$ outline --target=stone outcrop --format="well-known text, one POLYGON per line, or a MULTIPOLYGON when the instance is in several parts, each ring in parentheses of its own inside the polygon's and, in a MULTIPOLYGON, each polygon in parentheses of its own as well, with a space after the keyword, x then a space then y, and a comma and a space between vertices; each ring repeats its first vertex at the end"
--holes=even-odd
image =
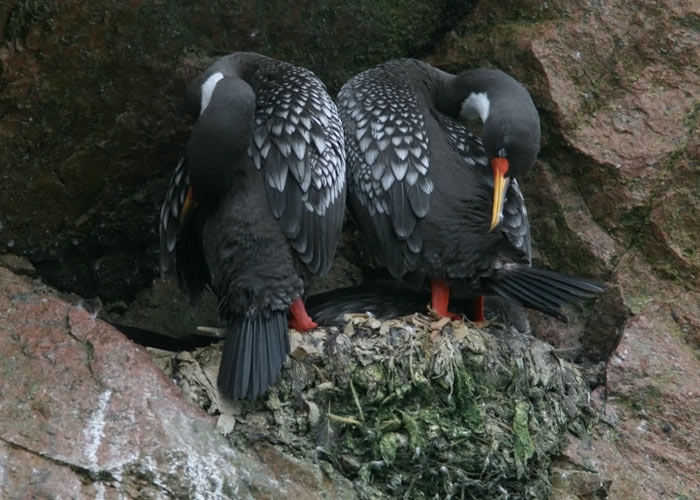
MULTIPOLYGON (((569 326, 532 313, 532 333, 554 345, 557 353, 588 367, 601 362, 606 370, 584 370, 601 423, 571 440, 551 469, 552 498, 693 498, 700 489, 697 477, 700 450, 695 424, 700 418, 697 402, 700 338, 700 258, 697 242, 700 183, 700 8, 694 0, 585 3, 569 1, 481 2, 465 17, 463 2, 409 3, 397 10, 391 2, 377 2, 372 11, 348 11, 347 2, 300 2, 283 16, 267 16, 261 2, 187 4, 135 2, 39 2, 11 0, 0 5, 0 145, 4 193, 0 200, 0 248, 32 260, 5 258, 2 263, 18 272, 33 273, 66 291, 105 301, 110 317, 153 329, 173 331, 212 321, 214 316, 197 316, 170 285, 151 285, 156 272, 156 216, 168 177, 185 141, 188 125, 180 105, 185 82, 213 56, 236 49, 258 50, 312 67, 335 91, 349 74, 392 56, 419 56, 450 71, 476 66, 498 67, 516 76, 530 89, 543 119, 543 146, 537 166, 520 181, 531 214, 536 264, 606 280, 612 286, 592 308, 573 313, 569 326)), ((3 387, 0 454, 0 487, 41 464, 48 472, 30 484, 94 488, 94 478, 108 490, 112 482, 156 489, 146 464, 124 471, 125 459, 110 459, 107 430, 94 455, 86 430, 106 397, 105 418, 113 414, 123 382, 112 382, 91 358, 86 339, 105 328, 74 306, 58 305, 35 286, 2 272, 2 320, 24 307, 58 332, 23 346, 1 322, 0 343, 15 354, 0 360, 3 387), (60 385, 75 391, 55 407, 50 379, 58 376, 65 359, 80 360, 82 372, 60 385), (72 440, 50 421, 81 420, 71 435, 83 451, 51 447, 72 440), (6 392, 6 373, 18 387, 38 391, 30 395, 6 392)), ((213 424, 209 418, 191 408, 151 366, 148 357, 110 331, 104 360, 132 360, 134 373, 160 388, 180 413, 204 429, 213 424)), ((366 262, 349 229, 331 284, 358 278, 366 262)), ((237 460, 220 438, 203 431, 220 460, 237 460)), ((268 461, 270 452, 287 461, 273 445, 248 452, 268 461)), ((313 466, 305 476, 321 489, 329 487, 313 466)), ((144 457, 160 457, 153 442, 142 441, 144 457)), ((337 470, 353 470, 354 462, 349 457, 337 470)), ((194 488, 195 478, 187 475, 181 485, 194 488)), ((265 467, 245 457, 253 472, 265 467)), ((174 416, 167 423, 177 428, 184 420, 174 416)), ((237 467, 220 484, 236 478, 237 467)), ((195 445, 194 457, 206 451, 195 445)))
POLYGON ((0 497, 4 499, 47 498, 270 498, 355 498, 351 484, 338 474, 330 476, 314 465, 285 456, 278 450, 263 443, 244 452, 233 449, 215 429, 213 419, 190 403, 152 362, 144 349, 134 344, 80 304, 71 304, 56 297, 55 292, 43 285, 17 276, 0 266, 0 462, 0 497))

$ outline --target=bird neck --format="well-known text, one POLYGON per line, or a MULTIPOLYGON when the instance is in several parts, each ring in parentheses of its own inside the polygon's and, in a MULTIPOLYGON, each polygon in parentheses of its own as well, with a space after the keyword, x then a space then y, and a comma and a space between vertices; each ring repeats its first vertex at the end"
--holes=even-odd
POLYGON ((237 183, 242 183, 251 170, 248 152, 251 143, 255 121, 255 96, 245 82, 232 78, 224 78, 216 85, 208 105, 202 112, 193 129, 187 149, 187 156, 191 184, 196 197, 203 202, 216 202, 237 183))

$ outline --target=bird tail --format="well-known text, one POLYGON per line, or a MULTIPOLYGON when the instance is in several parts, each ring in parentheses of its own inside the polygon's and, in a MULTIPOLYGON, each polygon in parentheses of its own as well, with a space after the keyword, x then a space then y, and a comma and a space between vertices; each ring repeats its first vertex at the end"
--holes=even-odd
POLYGON ((429 294, 402 288, 393 288, 391 284, 364 284, 351 287, 341 288, 309 296, 306 300, 305 304, 307 312, 319 325, 330 326, 341 326, 345 324, 344 314, 363 313, 369 313, 380 319, 397 318, 419 312, 425 313, 430 300, 429 294))
MULTIPOLYGON (((345 326, 345 314, 362 313, 369 313, 379 320, 395 319, 417 313, 426 314, 431 300, 430 291, 416 291, 410 288, 388 282, 375 282, 337 289, 309 296, 306 300, 305 305, 308 313, 321 326, 345 326)), ((496 295, 484 297, 484 311, 485 317, 524 333, 530 331, 530 325, 519 303, 514 303, 496 295)), ((450 297, 449 310, 464 313, 469 317, 474 317, 475 298, 453 297, 450 297)))
POLYGON ((271 385, 275 383, 281 372, 283 364, 290 349, 286 311, 274 311, 266 310, 253 315, 235 315, 229 323, 229 328, 223 349, 217 382, 220 392, 229 400, 246 399, 255 400, 271 385))
POLYGON ((540 311, 566 322, 568 319, 562 308, 595 296, 604 291, 606 285, 596 280, 568 275, 553 271, 534 268, 527 266, 519 266, 508 270, 507 274, 490 283, 491 290, 506 299, 517 302, 526 307, 540 311))

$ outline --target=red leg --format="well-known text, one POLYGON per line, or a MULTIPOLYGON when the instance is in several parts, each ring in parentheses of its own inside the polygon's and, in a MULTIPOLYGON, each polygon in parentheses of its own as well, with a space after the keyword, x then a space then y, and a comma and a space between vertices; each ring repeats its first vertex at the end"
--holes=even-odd
POLYGON ((460 315, 449 312, 448 309, 450 290, 449 285, 444 280, 434 279, 430 279, 431 287, 431 307, 440 317, 449 317, 452 319, 461 319, 460 315))
POLYGON ((304 303, 301 297, 299 297, 289 307, 290 315, 289 326, 300 332, 304 332, 317 327, 318 325, 311 318, 306 311, 304 303))
POLYGON ((480 296, 475 299, 472 312, 473 313, 470 318, 473 322, 477 323, 481 323, 485 321, 484 310, 484 296, 480 296))

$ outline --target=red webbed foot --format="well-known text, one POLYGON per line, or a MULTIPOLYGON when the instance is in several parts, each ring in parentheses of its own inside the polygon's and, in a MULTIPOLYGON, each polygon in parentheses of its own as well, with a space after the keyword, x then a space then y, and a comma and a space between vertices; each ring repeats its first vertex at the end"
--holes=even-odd
POLYGON ((289 326, 299 332, 305 332, 318 326, 316 322, 313 321, 306 311, 304 303, 301 297, 299 297, 291 304, 289 309, 290 313, 289 326))

